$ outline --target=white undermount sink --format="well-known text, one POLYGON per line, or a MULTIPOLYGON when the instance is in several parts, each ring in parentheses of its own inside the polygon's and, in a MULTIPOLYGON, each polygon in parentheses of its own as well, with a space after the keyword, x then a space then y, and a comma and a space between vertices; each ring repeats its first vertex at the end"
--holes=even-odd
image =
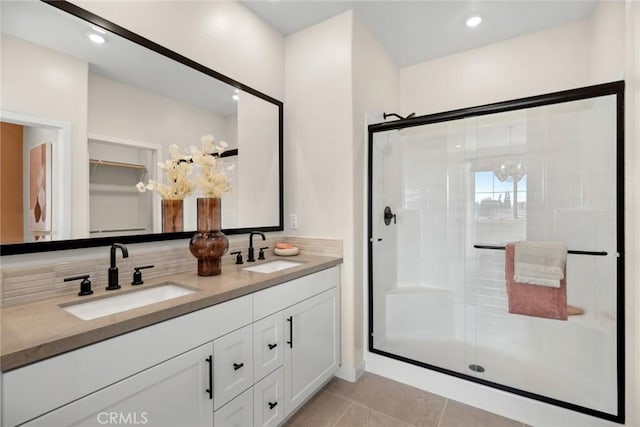
POLYGON ((272 273, 286 269, 301 265, 302 263, 298 262, 281 260, 272 261, 257 265, 243 268, 243 270, 247 271, 263 273, 272 273))
POLYGON ((76 303, 60 307, 68 312, 83 320, 90 320, 136 308, 194 293, 196 290, 184 287, 175 283, 168 282, 160 285, 117 295, 110 296, 86 302, 76 303))

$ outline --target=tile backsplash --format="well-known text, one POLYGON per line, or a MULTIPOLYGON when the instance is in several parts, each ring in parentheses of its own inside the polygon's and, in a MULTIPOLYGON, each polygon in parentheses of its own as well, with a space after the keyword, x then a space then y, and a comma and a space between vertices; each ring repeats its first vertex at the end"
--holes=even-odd
MULTIPOLYGON (((62 295, 77 293, 79 289, 79 281, 64 282, 63 278, 89 274, 93 289, 107 286, 107 273, 109 266, 109 250, 105 246, 99 255, 85 257, 80 260, 52 260, 34 265, 0 269, 0 301, 2 306, 7 306, 36 301, 62 295)), ((119 280, 121 284, 131 284, 134 267, 154 264, 154 268, 143 270, 143 280, 150 280, 167 275, 195 271, 197 267, 197 261, 189 251, 187 240, 183 244, 166 245, 154 250, 152 246, 139 251, 133 244, 129 248, 129 258, 122 258, 121 251, 117 251, 117 263, 119 270, 119 280)), ((268 237, 266 241, 253 241, 256 248, 268 246, 267 255, 273 256, 273 249, 277 241, 288 241, 299 247, 302 254, 324 256, 342 257, 342 240, 332 239, 277 236, 279 237, 268 237)), ((230 256, 229 252, 242 251, 246 261, 247 245, 246 239, 230 239, 230 247, 223 259, 223 266, 235 263, 235 256, 230 256)))

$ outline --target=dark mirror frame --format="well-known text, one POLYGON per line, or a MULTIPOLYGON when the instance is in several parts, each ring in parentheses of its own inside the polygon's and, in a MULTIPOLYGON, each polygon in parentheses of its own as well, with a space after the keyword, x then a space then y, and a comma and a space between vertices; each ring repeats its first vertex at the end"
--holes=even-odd
MULTIPOLYGON (((246 228, 222 229, 226 235, 244 234, 254 230, 266 232, 283 230, 284 218, 283 207, 284 203, 283 182, 283 102, 269 96, 171 50, 90 12, 64 0, 41 0, 45 3, 76 17, 103 28, 128 40, 193 69, 273 104, 278 107, 279 147, 279 198, 278 202, 279 216, 279 224, 274 226, 257 226, 246 228)), ((64 250, 92 247, 108 246, 115 242, 126 243, 139 243, 192 238, 194 231, 171 233, 159 233, 64 240, 8 244, 0 244, 0 256, 64 250)))

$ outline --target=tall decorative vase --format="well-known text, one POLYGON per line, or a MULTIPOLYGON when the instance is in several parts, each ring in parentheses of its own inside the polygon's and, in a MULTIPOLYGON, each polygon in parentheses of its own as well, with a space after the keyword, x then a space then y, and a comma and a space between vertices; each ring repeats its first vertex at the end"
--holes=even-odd
POLYGON ((197 231, 191 239, 189 247, 191 252, 198 260, 198 276, 212 276, 221 274, 221 257, 227 252, 229 244, 228 240, 225 235, 221 232, 221 198, 197 198, 197 231))
POLYGON ((162 232, 183 232, 183 200, 168 200, 164 199, 161 200, 162 220, 162 232))

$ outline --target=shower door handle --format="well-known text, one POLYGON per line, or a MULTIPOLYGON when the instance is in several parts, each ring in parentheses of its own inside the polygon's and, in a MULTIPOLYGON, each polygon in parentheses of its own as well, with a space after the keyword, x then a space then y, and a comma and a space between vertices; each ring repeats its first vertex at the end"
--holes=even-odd
POLYGON ((384 210, 384 221, 385 225, 390 225, 392 218, 395 225, 396 223, 396 215, 392 212, 390 207, 386 206, 384 210))

